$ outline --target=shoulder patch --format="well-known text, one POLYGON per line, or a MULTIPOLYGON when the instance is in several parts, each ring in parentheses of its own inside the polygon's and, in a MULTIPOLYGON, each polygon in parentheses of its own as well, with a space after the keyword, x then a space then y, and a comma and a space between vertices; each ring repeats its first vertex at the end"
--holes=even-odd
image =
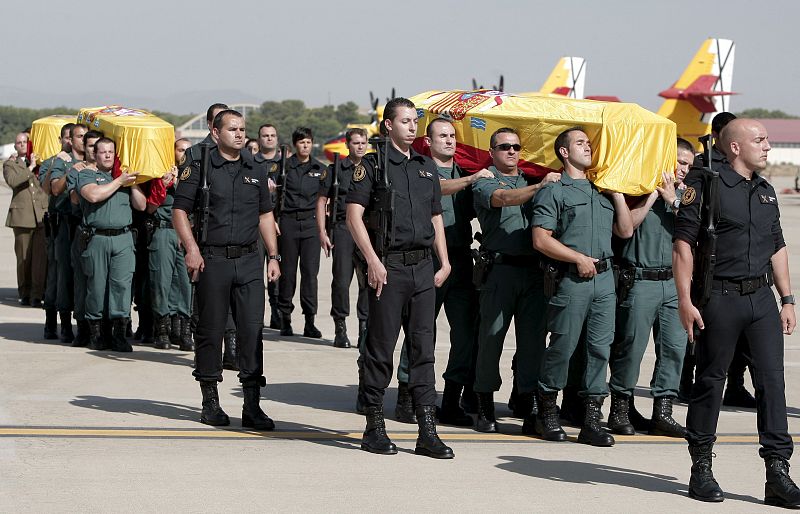
POLYGON ((320 181, 325 180, 327 176, 327 169, 323 169, 320 176, 320 181))
POLYGON ((278 168, 278 164, 274 162, 273 162, 270 168, 270 173, 272 173, 276 172, 278 168))
POLYGON ((192 167, 188 165, 181 174, 179 178, 179 180, 184 181, 188 179, 191 175, 192 171, 192 167))
POLYGON ((696 196, 696 191, 693 186, 688 186, 685 190, 681 202, 684 205, 689 205, 695 200, 696 196))
POLYGON ((360 164, 355 167, 352 178, 353 181, 358 182, 362 181, 365 178, 366 174, 366 170, 362 163, 360 164))

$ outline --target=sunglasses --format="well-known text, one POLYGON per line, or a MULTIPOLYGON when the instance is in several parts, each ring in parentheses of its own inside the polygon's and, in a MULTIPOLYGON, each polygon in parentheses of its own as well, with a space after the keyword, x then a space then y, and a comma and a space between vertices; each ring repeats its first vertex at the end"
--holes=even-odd
POLYGON ((494 150, 507 151, 511 149, 518 153, 521 149, 523 147, 519 144, 502 143, 497 145, 493 148, 494 150))

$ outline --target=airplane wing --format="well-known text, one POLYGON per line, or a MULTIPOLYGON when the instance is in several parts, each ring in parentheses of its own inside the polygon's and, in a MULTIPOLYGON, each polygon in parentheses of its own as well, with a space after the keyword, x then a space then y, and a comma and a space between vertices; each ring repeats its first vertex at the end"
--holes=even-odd
POLYGON ((539 92, 547 94, 556 94, 576 99, 584 99, 584 88, 586 65, 585 59, 581 57, 562 57, 553 69, 539 92))

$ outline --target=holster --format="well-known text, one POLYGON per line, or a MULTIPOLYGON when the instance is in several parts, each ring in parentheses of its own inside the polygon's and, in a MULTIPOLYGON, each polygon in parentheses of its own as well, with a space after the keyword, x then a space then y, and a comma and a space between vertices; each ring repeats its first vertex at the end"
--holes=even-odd
POLYGON ((153 236, 156 229, 156 224, 154 218, 150 217, 145 220, 146 236, 145 247, 149 247, 152 241, 153 236))
POLYGON ((95 232, 89 227, 81 225, 77 230, 77 236, 79 239, 79 247, 82 254, 87 248, 95 232))
POLYGON ((490 271, 494 263, 493 254, 487 251, 472 249, 471 254, 474 261, 472 281, 475 288, 479 291, 483 289, 490 271))
POLYGON ((541 262, 541 266, 543 273, 543 290, 544 294, 547 298, 551 298, 557 294, 558 288, 560 283, 563 278, 564 274, 562 267, 552 262, 543 259, 541 262))
POLYGON ((635 282, 635 269, 630 267, 619 267, 615 266, 614 268, 617 305, 622 304, 626 299, 635 282))

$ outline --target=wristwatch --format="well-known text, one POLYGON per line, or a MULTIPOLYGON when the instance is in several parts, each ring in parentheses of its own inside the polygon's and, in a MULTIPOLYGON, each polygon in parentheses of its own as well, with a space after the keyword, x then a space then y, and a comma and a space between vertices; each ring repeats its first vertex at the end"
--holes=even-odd
POLYGON ((672 203, 672 207, 674 210, 678 210, 681 204, 681 200, 678 198, 676 198, 672 203))
POLYGON ((782 306, 788 304, 795 305, 795 299, 794 295, 789 295, 781 297, 780 301, 782 306))
POLYGON ((275 254, 277 255, 269 255, 268 258, 270 260, 276 260, 277 262, 281 262, 281 255, 279 254, 275 254))

